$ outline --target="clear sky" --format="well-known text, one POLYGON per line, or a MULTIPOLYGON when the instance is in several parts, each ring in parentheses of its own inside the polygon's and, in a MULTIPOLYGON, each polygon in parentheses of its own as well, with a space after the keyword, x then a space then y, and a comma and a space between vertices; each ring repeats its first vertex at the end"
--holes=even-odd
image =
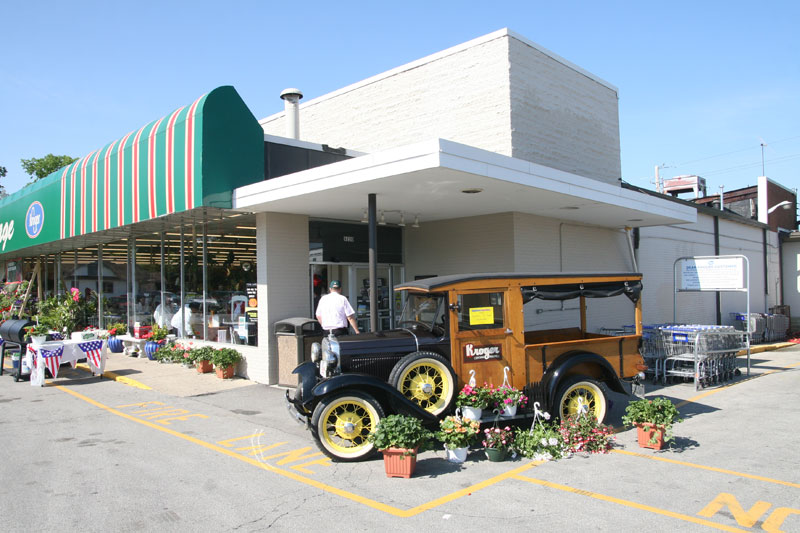
POLYGON ((220 85, 233 84, 258 119, 282 110, 279 92, 286 87, 301 87, 307 100, 506 26, 619 88, 622 178, 635 185, 651 187, 655 165, 665 165, 661 175, 699 174, 708 180, 709 193, 752 185, 761 173, 761 142, 765 142, 766 175, 789 188, 797 188, 800 157, 800 1, 625 1, 444 1, 364 2, 303 0, 298 2, 141 0, 134 2, 33 0, 1 3, 2 43, 0 50, 0 163, 10 174, 0 182, 11 193, 29 181, 18 160, 53 153, 80 157, 169 112, 220 85))

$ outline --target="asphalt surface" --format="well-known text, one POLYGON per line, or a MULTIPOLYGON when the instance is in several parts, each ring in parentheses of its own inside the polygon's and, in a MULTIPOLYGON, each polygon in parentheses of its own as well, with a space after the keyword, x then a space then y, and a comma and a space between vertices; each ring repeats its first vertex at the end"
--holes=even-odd
MULTIPOLYGON (((800 531, 800 457, 796 444, 800 397, 800 346, 754 354, 750 376, 743 375, 728 384, 697 391, 691 383, 648 387, 648 395, 665 395, 678 403, 685 421, 675 427, 676 440, 669 449, 658 452, 638 448, 634 430, 619 431, 614 452, 604 455, 582 456, 542 464, 519 458, 501 463, 489 463, 478 450, 472 451, 465 465, 448 464, 442 451, 422 453, 414 476, 409 480, 385 477, 381 459, 353 464, 333 463, 318 452, 308 431, 290 419, 284 407, 283 390, 240 380, 223 384, 179 366, 110 358, 106 369, 125 380, 92 377, 88 372, 63 366, 58 377, 41 388, 0 375, 0 508, 3 531, 248 531, 413 530, 472 531, 527 528, 548 531, 698 531, 717 529, 729 531, 800 531)), ((618 426, 628 398, 615 395, 608 423, 618 426)))

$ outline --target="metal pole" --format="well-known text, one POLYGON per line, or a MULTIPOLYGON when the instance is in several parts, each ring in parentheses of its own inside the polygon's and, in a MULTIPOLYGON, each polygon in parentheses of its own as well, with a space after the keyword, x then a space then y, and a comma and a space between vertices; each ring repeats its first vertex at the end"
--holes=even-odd
POLYGON ((184 228, 181 224, 180 237, 180 247, 179 251, 180 267, 180 300, 181 310, 180 308, 181 319, 179 331, 179 336, 185 339, 185 288, 184 283, 185 279, 184 264, 184 228))
POLYGON ((377 235, 376 212, 376 194, 371 192, 368 196, 368 206, 369 228, 368 234, 369 238, 369 285, 370 319, 370 330, 374 332, 378 331, 377 287, 377 235))
POLYGON ((131 303, 133 311, 133 322, 135 327, 138 318, 136 312, 136 297, 138 290, 136 278, 136 263, 137 259, 136 257, 137 253, 136 246, 136 237, 131 238, 132 243, 131 248, 132 253, 131 256, 131 278, 132 296, 131 303))
POLYGON ((103 289, 103 244, 98 244, 98 258, 97 262, 98 268, 98 273, 97 280, 98 282, 96 295, 97 299, 98 325, 98 329, 104 329, 103 289))
POLYGON ((160 236, 160 300, 161 310, 160 319, 162 323, 158 325, 170 329, 170 323, 164 323, 163 316, 164 318, 167 308, 167 304, 165 300, 165 293, 166 295, 165 287, 166 283, 165 276, 165 260, 164 237, 164 231, 160 231, 160 236))
POLYGON ((202 274, 203 296, 203 339, 208 341, 208 322, 207 318, 208 314, 207 305, 207 293, 208 291, 207 282, 207 224, 204 220, 203 224, 202 245, 202 274))

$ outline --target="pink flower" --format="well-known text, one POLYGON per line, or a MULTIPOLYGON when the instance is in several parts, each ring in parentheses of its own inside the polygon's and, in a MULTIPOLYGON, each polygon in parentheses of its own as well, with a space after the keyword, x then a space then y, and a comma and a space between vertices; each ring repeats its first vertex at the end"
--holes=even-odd
POLYGON ((73 300, 78 303, 80 296, 80 290, 74 287, 70 289, 72 296, 73 300))

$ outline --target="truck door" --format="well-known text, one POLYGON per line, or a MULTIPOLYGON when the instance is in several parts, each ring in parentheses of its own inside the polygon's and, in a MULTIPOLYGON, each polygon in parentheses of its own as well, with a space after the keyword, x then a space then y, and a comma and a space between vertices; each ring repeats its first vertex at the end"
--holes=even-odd
POLYGON ((509 294, 507 290, 487 290, 451 291, 449 296, 450 300, 450 329, 452 346, 451 363, 459 378, 461 387, 470 380, 470 370, 474 370, 476 382, 480 387, 485 382, 498 386, 503 383, 503 370, 505 366, 513 367, 511 362, 514 339, 509 322, 509 294))

